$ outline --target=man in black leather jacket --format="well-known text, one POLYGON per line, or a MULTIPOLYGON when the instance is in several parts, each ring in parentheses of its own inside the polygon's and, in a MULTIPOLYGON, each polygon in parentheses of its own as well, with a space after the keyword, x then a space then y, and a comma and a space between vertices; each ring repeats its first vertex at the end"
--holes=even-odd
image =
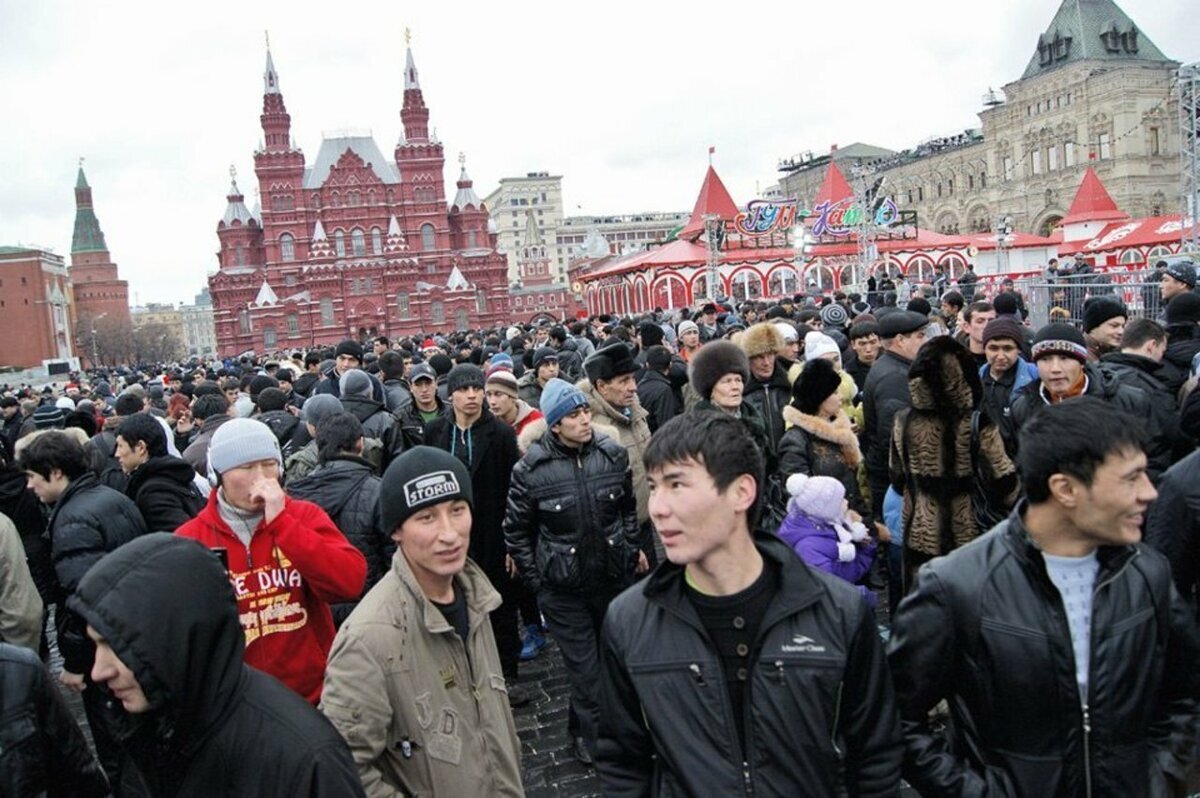
POLYGON ((1007 520, 971 544, 925 565, 894 619, 889 654, 906 741, 905 776, 923 795, 1118 796, 1170 795, 1181 786, 1195 749, 1200 660, 1192 617, 1172 585, 1169 564, 1160 553, 1140 543, 1144 515, 1156 493, 1146 474, 1145 435, 1129 415, 1099 399, 1084 397, 1040 410, 1021 431, 1019 461, 1028 497, 1007 520), (952 714, 947 740, 929 731, 928 712, 945 698, 952 714))
POLYGON ((724 413, 702 411, 675 418, 657 432, 644 456, 651 486, 650 513, 668 557, 650 576, 622 593, 610 606, 602 631, 602 708, 597 764, 604 796, 838 795, 843 787, 852 796, 897 796, 902 746, 890 680, 871 610, 850 584, 809 567, 773 534, 750 532, 756 526, 764 474, 763 457, 739 420, 724 413))
POLYGON ((503 530, 511 557, 526 585, 537 595, 547 626, 561 649, 571 687, 571 711, 579 729, 571 729, 577 759, 590 765, 598 723, 598 631, 611 600, 633 581, 635 570, 642 573, 649 564, 639 548, 639 533, 628 453, 618 441, 593 430, 587 397, 568 382, 555 378, 547 382, 542 394, 541 407, 548 429, 513 469, 503 530))

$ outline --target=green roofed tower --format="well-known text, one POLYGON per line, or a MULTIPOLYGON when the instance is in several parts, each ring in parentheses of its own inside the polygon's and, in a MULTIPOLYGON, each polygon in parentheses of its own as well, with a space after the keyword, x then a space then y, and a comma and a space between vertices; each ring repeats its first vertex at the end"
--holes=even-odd
POLYGON ((1064 0, 1048 27, 1038 38, 1036 49, 1022 76, 1029 79, 1067 64, 1082 61, 1133 61, 1166 62, 1170 61, 1137 27, 1121 8, 1112 0, 1064 0))
POLYGON ((104 236, 94 210, 92 192, 81 163, 78 172, 75 189, 76 215, 72 241, 70 275, 73 293, 72 311, 75 329, 90 328, 97 319, 106 318, 109 324, 130 325, 127 282, 120 279, 117 265, 112 262, 104 236))

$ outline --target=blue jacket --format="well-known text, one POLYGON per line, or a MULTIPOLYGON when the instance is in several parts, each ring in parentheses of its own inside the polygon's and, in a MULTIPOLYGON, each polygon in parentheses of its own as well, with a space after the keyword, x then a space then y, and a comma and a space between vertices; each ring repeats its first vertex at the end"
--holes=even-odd
MULTIPOLYGON (((1015 381, 1011 392, 1011 396, 1015 396, 1028 384, 1039 378, 1036 365, 1027 361, 1023 358, 1018 358, 1018 363, 1013 367, 1017 370, 1015 381)), ((986 364, 980 367, 979 374, 981 380, 987 377, 989 366, 986 364)))

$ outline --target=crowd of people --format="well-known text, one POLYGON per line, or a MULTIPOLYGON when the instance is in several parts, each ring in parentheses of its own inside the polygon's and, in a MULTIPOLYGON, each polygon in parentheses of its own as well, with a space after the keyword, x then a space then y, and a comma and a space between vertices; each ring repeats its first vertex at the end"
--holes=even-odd
POLYGON ((897 795, 904 782, 923 795, 1181 795, 1194 788, 1200 729, 1200 391, 1200 297, 1191 263, 1160 267, 1162 319, 1139 317, 1112 291, 1070 297, 1069 319, 1032 327, 1024 299, 1006 279, 988 296, 975 279, 924 286, 873 284, 869 293, 703 303, 695 309, 363 342, 205 362, 95 369, 46 387, 5 386, 0 394, 0 795, 522 796, 522 750, 512 710, 533 700, 521 668, 554 640, 569 687, 569 754, 597 773, 604 795, 897 795), (63 695, 80 693, 90 744, 63 695))

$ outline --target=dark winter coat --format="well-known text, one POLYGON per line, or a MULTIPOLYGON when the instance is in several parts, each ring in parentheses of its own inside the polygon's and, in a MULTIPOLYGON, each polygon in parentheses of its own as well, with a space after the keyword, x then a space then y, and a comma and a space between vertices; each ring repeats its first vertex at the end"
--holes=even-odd
MULTIPOLYGON (((310 395, 329 394, 339 398, 343 398, 340 391, 340 378, 335 368, 331 367, 323 376, 321 380, 315 384, 310 395)), ((372 394, 371 398, 380 403, 384 403, 384 394, 383 385, 375 375, 368 372, 366 373, 372 384, 372 394)))
POLYGON ((1012 418, 1012 403, 1026 385, 1039 378, 1035 364, 1019 357, 1013 367, 999 379, 992 377, 989 365, 979 367, 979 374, 983 389, 980 406, 999 427, 1007 451, 1011 454, 1016 452, 1016 428, 1012 418))
MULTIPOLYGON (((1084 395, 1093 396, 1115 404, 1120 409, 1132 415, 1144 423, 1148 434, 1152 438, 1159 434, 1154 422, 1150 399, 1142 389, 1121 383, 1114 374, 1102 372, 1097 365, 1089 363, 1084 368, 1089 382, 1084 395)), ((1032 415, 1047 404, 1042 391, 1042 384, 1039 378, 1031 383, 1013 400, 1012 417, 1018 433, 1032 415)))
POLYGON ((612 601, 603 626, 600 729, 595 759, 604 796, 838 795, 839 768, 844 774, 850 796, 896 796, 900 777, 901 741, 893 700, 893 691, 872 612, 848 583, 806 566, 781 539, 763 532, 753 539, 761 555, 780 571, 781 583, 762 620, 747 682, 745 736, 749 750, 741 750, 718 656, 691 602, 685 597, 683 566, 667 562, 612 601))
POLYGON ((646 368, 638 381, 637 390, 639 402, 649 415, 647 420, 651 433, 682 411, 682 406, 668 377, 661 373, 646 368))
POLYGON ((1101 796, 1166 796, 1163 773, 1181 777, 1182 763, 1192 760, 1200 663, 1190 613, 1172 589, 1169 565, 1160 553, 1142 545, 1100 548, 1092 611, 1088 698, 1081 703, 1074 652, 1059 591, 1049 579, 1042 555, 1023 524, 1023 504, 1004 522, 973 543, 922 566, 912 593, 901 603, 892 627, 888 654, 906 740, 905 777, 922 795, 1101 796), (929 729, 929 711, 945 698, 952 716, 945 735, 929 729))
POLYGON ((401 414, 412 402, 412 396, 404 379, 389 379, 383 383, 385 398, 384 403, 388 411, 394 414, 401 414))
POLYGON ((908 372, 913 362, 889 350, 883 350, 871 367, 863 391, 865 465, 873 480, 883 481, 887 479, 893 424, 896 413, 912 404, 909 393, 908 372))
POLYGON ((193 482, 195 475, 193 468, 182 459, 167 455, 151 458, 129 475, 125 494, 134 501, 142 515, 147 531, 171 532, 194 517, 206 504, 205 498, 200 495, 193 482))
MULTIPOLYGON (((739 418, 759 449, 764 459, 767 474, 772 473, 776 467, 776 462, 766 432, 766 428, 762 418, 755 407, 743 400, 739 409, 739 418)), ((691 412, 728 412, 706 400, 702 399, 696 403, 691 412)))
POLYGON ((1187 455, 1194 447, 1194 442, 1185 438, 1180 427, 1180 416, 1175 394, 1171 393, 1166 384, 1167 374, 1162 364, 1146 357, 1122 352, 1115 352, 1102 357, 1100 364, 1101 371, 1113 374, 1119 382, 1141 389, 1147 396, 1153 416, 1148 427, 1156 432, 1147 449, 1148 465, 1148 475, 1156 484, 1160 477, 1178 458, 1187 455))
POLYGON ((578 352, 576 343, 568 338, 557 351, 560 374, 560 378, 573 383, 584 377, 583 360, 578 352))
POLYGON ((16 797, 45 795, 49 798, 101 798, 110 794, 108 781, 94 757, 82 732, 45 667, 34 652, 24 648, 0 642, 0 795, 16 797))
POLYGON ((290 444, 300 419, 287 410, 273 410, 257 415, 257 420, 266 425, 276 437, 282 450, 290 444))
POLYGON ((507 579, 505 564, 506 546, 502 529, 513 468, 519 459, 516 437, 513 429, 493 415, 485 406, 480 417, 467 431, 458 430, 451 413, 425 425, 425 444, 451 452, 466 464, 471 474, 473 491, 472 523, 469 550, 469 557, 482 567, 488 577, 495 585, 507 579))
POLYGON ((98 478, 100 483, 123 493, 127 484, 127 479, 115 454, 116 440, 119 430, 119 420, 113 418, 104 429, 85 444, 85 450, 88 455, 90 469, 98 478))
POLYGON ((29 569, 44 607, 48 608, 60 601, 59 588, 54 569, 50 543, 43 506, 34 493, 27 486, 27 477, 23 472, 12 469, 0 469, 0 513, 12 520, 22 541, 29 569))
POLYGON ((850 508, 859 514, 869 530, 874 519, 869 503, 865 501, 859 482, 858 474, 862 459, 857 438, 848 419, 843 412, 833 421, 802 413, 790 405, 783 410, 784 421, 791 424, 780 440, 778 472, 781 483, 786 483, 787 478, 797 473, 813 476, 829 476, 841 482, 850 508))
POLYGON ((392 459, 404 451, 405 446, 401 426, 396 416, 388 412, 383 403, 368 398, 356 396, 341 399, 345 411, 354 415, 362 424, 364 437, 378 439, 383 445, 384 457, 381 469, 385 469, 392 459))
POLYGON ((540 400, 543 388, 542 384, 537 380, 537 369, 530 368, 518 381, 518 396, 532 407, 540 409, 540 400))
POLYGON ((212 596, 212 573, 198 573, 193 552, 198 543, 175 536, 146 553, 137 549, 117 551, 80 585, 69 606, 105 637, 117 657, 130 669, 155 710, 130 716, 114 701, 109 720, 123 754, 121 796, 171 796, 189 798, 204 796, 352 797, 364 795, 345 741, 320 713, 280 681, 243 663, 245 634, 240 623, 232 589, 212 596))
POLYGON ((784 432, 783 409, 791 401, 791 385, 787 375, 788 367, 781 359, 776 358, 773 372, 770 378, 764 382, 759 380, 752 373, 744 391, 743 400, 755 408, 763 422, 768 445, 772 454, 777 453, 779 441, 784 432))
POLYGON ((1190 376, 1192 362, 1195 356, 1200 353, 1200 327, 1194 324, 1187 324, 1168 327, 1168 343, 1163 362, 1162 377, 1168 390, 1173 397, 1178 397, 1181 388, 1190 376))
MULTIPOLYGON (((330 460, 302 478, 287 483, 287 493, 294 498, 308 501, 318 505, 327 513, 341 532, 365 557, 367 564, 367 575, 362 596, 387 572, 394 546, 381 529, 378 508, 380 481, 369 462, 359 457, 341 456, 330 460)), ((340 625, 359 602, 355 601, 330 604, 335 624, 340 625)))
POLYGON ((1143 541, 1164 553, 1170 563, 1177 589, 1200 618, 1200 452, 1194 452, 1167 470, 1158 484, 1158 498, 1149 508, 1143 541))
POLYGON ((909 389, 912 405, 896 414, 890 459, 891 486, 903 496, 904 547, 927 556, 939 556, 966 544, 985 531, 977 525, 973 493, 976 483, 976 464, 986 476, 982 479, 1004 512, 1016 502, 1019 484, 1015 466, 1007 455, 998 426, 985 414, 981 414, 977 445, 979 464, 973 458, 971 435, 972 415, 983 389, 969 351, 945 335, 924 345, 910 369, 909 389))
POLYGON ((598 589, 623 589, 633 581, 640 540, 628 453, 617 440, 596 432, 591 441, 577 449, 563 445, 550 430, 532 445, 513 470, 504 523, 505 541, 524 582, 535 593, 544 587, 559 591, 586 592, 598 589))
MULTIPOLYGON (((54 506, 48 526, 56 575, 64 597, 73 594, 87 571, 105 555, 147 531, 142 515, 135 503, 124 495, 99 483, 94 474, 88 473, 71 481, 54 506)), ((61 605, 56 614, 59 648, 62 655, 64 669, 75 674, 86 674, 91 670, 94 647, 87 635, 82 618, 61 605)))

